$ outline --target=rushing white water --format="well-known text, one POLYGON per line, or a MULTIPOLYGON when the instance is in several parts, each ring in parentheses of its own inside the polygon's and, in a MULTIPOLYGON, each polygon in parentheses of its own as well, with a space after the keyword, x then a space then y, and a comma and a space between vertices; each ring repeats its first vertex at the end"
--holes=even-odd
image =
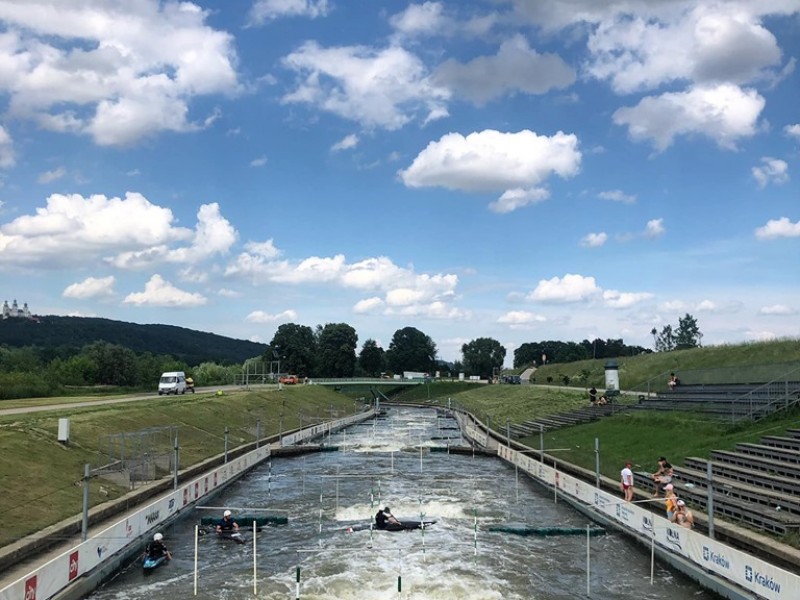
MULTIPOLYGON (((655 566, 655 585, 650 584, 650 553, 616 533, 590 538, 590 593, 587 597, 587 536, 523 537, 486 530, 486 525, 510 521, 545 527, 587 527, 587 519, 564 503, 555 503, 552 495, 496 458, 431 452, 430 448, 462 444, 453 420, 438 416, 434 409, 391 409, 386 417, 334 434, 330 442, 341 450, 272 461, 272 465, 264 465, 227 489, 213 504, 287 511, 290 524, 266 528, 256 536, 257 598, 296 599, 299 567, 299 597, 311 600, 381 600, 401 598, 412 600, 553 600, 570 598, 623 599, 690 598, 709 600, 715 596, 660 565, 655 566), (429 529, 401 532, 360 530, 349 532, 350 527, 369 523, 374 513, 386 503, 399 519, 437 520, 429 529)), ((189 518, 165 532, 175 559, 146 578, 134 565, 91 596, 93 600, 170 600, 193 597, 194 518, 189 518)), ((236 600, 254 597, 254 545, 237 545, 209 536, 200 538, 198 597, 236 600)), ((194 517, 209 514, 196 510, 194 517)))

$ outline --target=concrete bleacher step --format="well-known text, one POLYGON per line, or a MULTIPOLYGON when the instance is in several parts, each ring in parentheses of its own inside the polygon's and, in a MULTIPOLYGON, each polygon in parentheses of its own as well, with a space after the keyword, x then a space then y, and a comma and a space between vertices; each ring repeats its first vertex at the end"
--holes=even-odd
POLYGON ((800 429, 788 429, 786 432, 786 436, 793 438, 800 439, 800 429))
MULTIPOLYGON (((800 481, 793 479, 774 475, 748 467, 741 467, 711 460, 712 469, 714 476, 718 475, 729 479, 786 495, 794 495, 800 497, 800 481)), ((694 457, 688 457, 684 459, 685 467, 706 473, 707 463, 706 459, 694 457)))
MULTIPOLYGON (((713 479, 713 487, 715 494, 715 499, 719 496, 724 496, 736 498, 772 509, 787 511, 800 517, 800 496, 778 492, 714 474, 713 479)), ((707 491, 706 472, 686 467, 675 467, 675 476, 672 483, 679 489, 683 489, 687 483, 692 485, 695 489, 707 491)))
POLYGON ((800 451, 752 443, 737 443, 735 447, 737 452, 754 456, 777 460, 800 465, 800 451))
MULTIPOLYGON (((782 511, 771 507, 720 494, 715 494, 714 499, 715 515, 748 524, 759 529, 780 535, 795 532, 800 532, 800 515, 782 511)), ((683 499, 692 506, 707 510, 707 493, 705 487, 689 487, 674 479, 673 483, 679 498, 683 499)), ((649 473, 635 472, 634 477, 635 485, 643 489, 652 490, 654 485, 649 473)), ((663 498, 653 498, 654 503, 663 502, 663 498)))
POLYGON ((800 479, 800 465, 762 457, 735 452, 719 450, 712 450, 709 455, 712 460, 720 462, 760 471, 771 474, 796 479, 800 479))
POLYGON ((779 436, 763 436, 760 441, 761 444, 774 447, 798 451, 800 451, 800 438, 796 438, 779 436))

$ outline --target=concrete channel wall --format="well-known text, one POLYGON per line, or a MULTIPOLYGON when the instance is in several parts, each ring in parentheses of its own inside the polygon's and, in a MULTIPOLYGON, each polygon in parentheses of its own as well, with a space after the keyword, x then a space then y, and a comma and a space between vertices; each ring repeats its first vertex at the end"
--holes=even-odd
POLYGON ((635 504, 622 501, 621 498, 562 471, 502 442, 504 438, 499 434, 491 435, 482 424, 468 415, 459 413, 457 417, 465 437, 487 449, 495 450, 500 458, 517 467, 539 483, 554 491, 554 498, 567 502, 594 521, 617 530, 650 547, 657 556, 705 587, 730 600, 752 600, 761 598, 771 600, 796 600, 800 589, 800 576, 703 534, 674 524, 665 518, 635 504))
MULTIPOLYGON (((160 495, 152 502, 126 513, 124 517, 106 527, 86 540, 66 550, 0 589, 0 600, 45 600, 56 597, 62 600, 72 600, 86 595, 134 555, 139 553, 144 542, 156 531, 222 491, 229 484, 272 456, 270 446, 266 445, 254 449, 225 463, 210 469, 198 476, 180 484, 176 489, 160 495)), ((367 411, 341 419, 305 428, 281 437, 280 444, 288 446, 314 439, 374 416, 374 411, 367 411)))

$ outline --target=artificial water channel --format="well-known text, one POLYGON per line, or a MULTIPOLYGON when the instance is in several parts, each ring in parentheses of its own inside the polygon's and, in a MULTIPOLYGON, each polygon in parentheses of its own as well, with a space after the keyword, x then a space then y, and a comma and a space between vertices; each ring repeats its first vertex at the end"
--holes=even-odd
POLYGON ((587 597, 587 538, 589 549, 589 597, 606 600, 623 599, 689 598, 710 600, 716 596, 656 563, 652 586, 650 554, 621 535, 525 537, 487 530, 489 525, 509 521, 544 527, 587 527, 587 519, 564 503, 555 503, 553 495, 494 457, 452 454, 429 450, 463 443, 454 421, 431 409, 391 408, 385 417, 343 430, 329 440, 341 450, 280 459, 258 468, 225 490, 213 504, 287 511, 289 524, 262 529, 254 544, 237 545, 210 535, 199 538, 195 581, 195 524, 207 511, 199 511, 164 532, 175 559, 146 577, 133 565, 90 596, 92 600, 171 600, 189 598, 239 600, 256 597, 265 599, 366 600, 405 598, 416 600, 492 600, 496 599, 547 600, 587 597), (379 507, 387 503, 398 518, 437 520, 429 529, 401 532, 360 530, 348 532, 349 526, 368 523, 379 507))

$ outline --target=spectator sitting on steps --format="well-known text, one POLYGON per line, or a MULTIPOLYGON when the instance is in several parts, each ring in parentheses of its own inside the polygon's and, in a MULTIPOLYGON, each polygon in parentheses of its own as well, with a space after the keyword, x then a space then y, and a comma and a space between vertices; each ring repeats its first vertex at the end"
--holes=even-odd
POLYGON ((676 510, 672 518, 672 522, 685 528, 692 529, 694 524, 692 512, 687 508, 683 500, 677 500, 676 505, 676 510))
POLYGON ((670 377, 667 383, 670 390, 672 390, 680 385, 680 380, 674 372, 670 374, 670 377))
POLYGON ((607 395, 601 395, 599 399, 597 401, 597 405, 606 405, 608 404, 608 400, 606 396, 607 395))
POLYGON ((655 497, 659 496, 662 488, 664 485, 671 483, 673 474, 673 467, 664 456, 663 456, 658 459, 658 468, 656 472, 652 474, 653 481, 655 482, 655 488, 653 496, 655 497))

